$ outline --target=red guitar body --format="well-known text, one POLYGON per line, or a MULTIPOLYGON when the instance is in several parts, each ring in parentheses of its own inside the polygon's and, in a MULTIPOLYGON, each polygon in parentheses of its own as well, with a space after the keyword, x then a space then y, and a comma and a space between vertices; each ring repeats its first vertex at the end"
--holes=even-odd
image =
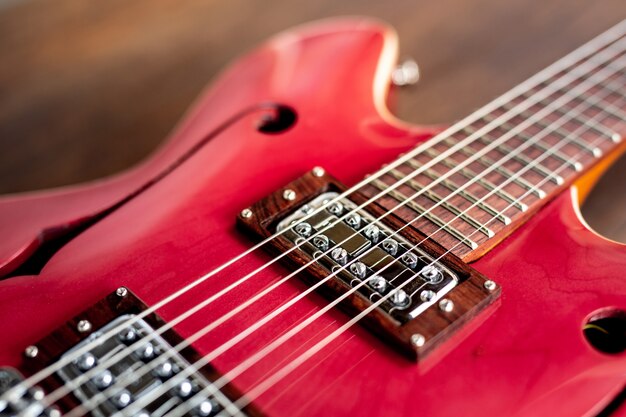
MULTIPOLYGON (((24 349, 117 288, 125 285, 150 306, 253 246, 253 242, 234 227, 237 213, 318 165, 349 186, 439 131, 435 128, 409 126, 394 119, 385 108, 390 73, 395 63, 396 37, 386 25, 363 19, 325 21, 277 36, 227 69, 203 96, 161 149, 143 164, 118 176, 89 184, 2 198, 0 202, 0 261, 3 273, 13 270, 49 236, 111 207, 151 181, 155 183, 71 240, 53 256, 38 275, 12 277, 0 282, 0 365, 18 366, 24 349), (275 135, 256 129, 266 110, 251 110, 264 103, 278 103, 292 107, 299 117, 293 127, 275 135), (158 176, 202 140, 207 142, 165 176, 158 176)), ((449 342, 423 363, 414 363, 359 325, 349 330, 253 402, 265 415, 272 416, 469 416, 587 416, 600 412, 626 385, 626 355, 606 355, 591 348, 581 330, 589 316, 605 309, 626 309, 626 247, 598 236, 585 225, 579 214, 575 189, 559 196, 472 266, 503 287, 499 305, 468 331, 449 342)), ((345 323, 350 317, 334 309, 233 381, 242 393, 345 323)), ((303 299, 211 363, 223 374, 328 302, 316 294, 303 299)), ((205 355, 308 287, 295 277, 193 345, 205 355)), ((175 328, 185 338, 291 271, 275 263, 175 328)), ((272 259, 258 250, 158 311, 167 322, 272 259)))

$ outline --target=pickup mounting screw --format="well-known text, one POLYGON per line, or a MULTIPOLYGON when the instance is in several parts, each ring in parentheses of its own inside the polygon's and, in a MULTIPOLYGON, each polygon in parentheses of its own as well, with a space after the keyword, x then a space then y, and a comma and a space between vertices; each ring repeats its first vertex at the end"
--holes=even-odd
POLYGON ((123 287, 119 287, 116 291, 116 295, 120 297, 125 297, 128 293, 128 292, 127 288, 123 287))
POLYGON ((490 280, 486 280, 483 285, 485 289, 486 289, 491 292, 495 290, 497 285, 496 284, 494 281, 490 280))
POLYGON ((325 170, 321 167, 317 166, 312 169, 312 172, 313 176, 317 177, 321 177, 325 174, 325 170))
POLYGON ((252 217, 253 213, 250 209, 246 208, 247 209, 242 210, 240 214, 242 218, 247 218, 245 219, 252 217))
POLYGON ((34 358, 38 355, 39 351, 37 346, 33 345, 30 345, 25 349, 24 354, 29 358, 34 358))
POLYGON ((448 299, 442 299, 439 303, 439 308, 444 312, 451 312, 454 308, 454 302, 448 299))
POLYGON ((425 338, 422 334, 417 333, 412 335, 410 341, 411 339, 411 344, 416 347, 422 347, 425 343, 426 339, 425 338))
POLYGON ((284 200, 288 201, 292 201, 296 199, 296 193, 295 191, 290 189, 285 189, 282 195, 282 196, 284 200))
POLYGON ((91 330, 93 328, 92 327, 91 323, 87 320, 80 320, 77 324, 77 330, 81 333, 85 333, 91 330))

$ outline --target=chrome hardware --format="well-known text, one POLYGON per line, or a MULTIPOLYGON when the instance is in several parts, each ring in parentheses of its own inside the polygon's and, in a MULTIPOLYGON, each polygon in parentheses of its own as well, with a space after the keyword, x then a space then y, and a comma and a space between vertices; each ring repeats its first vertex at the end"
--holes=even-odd
POLYGON ((394 85, 400 87, 415 85, 419 81, 420 75, 419 67, 415 60, 411 59, 406 59, 401 63, 392 71, 391 76, 391 80, 394 85))
POLYGON ((327 210, 332 214, 336 216, 340 216, 343 212, 343 205, 339 202, 334 202, 329 206, 327 210))
POLYGON ((111 399, 112 403, 119 409, 125 408, 126 407, 131 403, 132 399, 131 394, 127 391, 129 390, 122 390, 114 395, 111 399))
POLYGON ((153 345, 151 345, 153 344, 148 342, 139 349, 138 349, 136 353, 141 359, 145 361, 149 360, 153 358, 155 353, 155 349, 153 345))
POLYGON ((92 377, 92 381, 97 388, 101 390, 105 389, 111 385, 113 383, 114 379, 112 374, 109 370, 105 370, 97 374, 93 379, 92 377))
POLYGON ((85 372, 93 368, 97 364, 97 360, 94 355, 88 352, 80 356, 76 362, 76 365, 80 371, 85 372))
POLYGON ((486 280, 483 285, 484 285, 484 288, 491 292, 495 290, 497 286, 495 282, 491 280, 486 280))
POLYGON ((403 255, 402 254, 401 260, 405 265, 412 269, 414 269, 416 266, 418 262, 418 257, 414 254, 410 252, 408 252, 403 255))
POLYGON ((380 230, 376 225, 372 224, 369 224, 363 231, 364 235, 370 240, 374 243, 377 243, 380 235, 380 230))
POLYGON ((45 401, 45 396, 44 392, 41 388, 36 386, 31 388, 22 385, 24 378, 19 372, 12 368, 0 368, 0 416, 5 416, 9 417, 18 416, 33 416, 60 417, 60 412, 56 407, 47 405, 45 401))
MULTIPOLYGON (((66 352, 61 358, 69 357, 88 343, 96 341, 92 349, 80 356, 75 365, 69 364, 59 370, 57 375, 64 384, 81 377, 83 373, 99 364, 104 367, 111 352, 118 352, 126 348, 127 344, 148 336, 151 340, 100 371, 96 375, 82 383, 69 385, 73 389, 72 393, 82 404, 89 404, 93 397, 116 383, 120 384, 121 391, 113 391, 112 395, 98 401, 90 413, 93 417, 104 417, 113 415, 123 409, 122 415, 146 416, 155 415, 160 407, 165 407, 160 410, 166 413, 183 399, 191 397, 204 390, 211 384, 202 373, 195 371, 179 381, 175 381, 173 388, 162 395, 162 402, 157 402, 132 406, 137 402, 152 395, 157 390, 161 390, 166 379, 177 378, 178 371, 191 366, 187 360, 177 351, 143 319, 136 319, 132 321, 133 315, 121 315, 66 352), (151 360, 155 365, 154 371, 134 374, 136 370, 143 366, 141 362, 151 360), (127 327, 115 338, 103 337, 108 331, 121 327, 127 327), (164 352, 168 352, 169 357, 159 357, 164 352)), ((197 403, 191 404, 195 407, 205 401, 209 401, 213 406, 211 416, 216 415, 219 410, 224 410, 222 404, 232 404, 219 390, 213 390, 211 395, 198 396, 197 403)), ((194 414, 184 414, 189 417, 194 414)))
POLYGON ((136 340, 137 336, 135 330, 131 328, 127 328, 120 333, 118 335, 119 340, 126 344, 130 344, 134 342, 136 340))
POLYGON ((336 273, 339 278, 352 287, 358 287, 358 292, 374 302, 373 296, 390 295, 380 303, 380 308, 402 323, 415 317, 450 291, 460 281, 453 273, 420 249, 415 248, 403 238, 362 210, 356 210, 356 205, 346 198, 335 202, 338 193, 330 192, 318 196, 306 204, 315 209, 326 208, 308 217, 305 222, 311 227, 310 234, 313 238, 309 241, 304 240, 298 229, 299 222, 302 217, 298 209, 278 223, 277 232, 286 231, 284 237, 299 245, 299 250, 306 253, 331 272, 336 273), (426 300, 419 297, 425 289, 432 295, 426 300), (358 285, 365 277, 369 277, 366 285, 358 285), (434 269, 426 269, 430 264, 434 264, 434 269))
POLYGON ((119 287, 116 291, 116 295, 120 297, 125 297, 128 293, 128 289, 125 287, 119 287))
POLYGON ((167 361, 159 365, 155 370, 155 374, 159 377, 165 379, 169 378, 174 374, 175 370, 174 371, 174 366, 171 362, 167 361))
POLYGON ((416 347, 421 347, 424 345, 426 340, 424 336, 420 334, 413 334, 410 339, 412 344, 416 347))
POLYGON ((294 225, 294 231, 299 235, 303 237, 307 237, 311 235, 312 227, 309 223, 303 222, 302 223, 298 223, 295 227, 294 225))
POLYGON ((345 222, 350 226, 355 229, 359 229, 361 225, 361 216, 355 213, 352 213, 346 217, 345 222))
POLYGON ((313 245, 314 245, 319 249, 323 251, 327 250, 329 246, 329 238, 322 234, 319 234, 313 238, 313 245))
POLYGON ((38 355, 39 351, 38 347, 33 345, 31 345, 26 348, 24 352, 25 356, 29 357, 30 358, 34 358, 38 355))
POLYGON ((410 303, 410 299, 408 295, 404 290, 400 289, 399 289, 391 295, 391 302, 393 303, 396 308, 404 308, 408 307, 410 303))
POLYGON ((447 299, 442 299, 439 303, 439 308, 444 312, 451 312, 454 308, 454 304, 451 300, 447 299))
POLYGON ((382 242, 382 246, 385 251, 391 255, 394 256, 397 254, 398 250, 398 243, 394 239, 388 238, 382 242))
POLYGON ((348 254, 346 250, 340 247, 336 248, 331 251, 331 258, 341 265, 345 265, 345 262, 346 264, 348 258, 348 254))
POLYGON ((429 302, 433 300, 433 299, 436 295, 433 291, 429 290, 423 290, 420 295, 420 299, 424 302, 429 302))
POLYGON ((384 293, 388 287, 387 282, 385 279, 379 276, 374 276, 369 279, 369 285, 375 290, 379 293, 384 293))
POLYGON ((87 320, 80 320, 77 324, 77 330, 81 333, 85 333, 90 331, 92 327, 91 323, 87 320))
POLYGON ((364 278, 366 275, 367 271, 366 266, 361 262, 357 261, 353 263, 352 263, 349 268, 351 273, 358 278, 364 278))
POLYGON ((436 267, 432 265, 428 265, 421 270, 420 275, 423 279, 431 283, 435 284, 441 282, 443 279, 443 275, 441 271, 436 267))
POLYGON ((246 208, 247 209, 242 210, 240 214, 242 218, 248 218, 252 217, 253 213, 251 210, 246 208))
POLYGON ((321 177, 325 174, 325 170, 321 167, 317 166, 318 167, 314 167, 311 172, 316 177, 321 177))
POLYGON ((285 189, 282 195, 283 199, 287 201, 291 201, 295 200, 297 195, 295 191, 290 189, 285 189))
POLYGON ((177 395, 181 397, 182 398, 186 398, 190 396, 191 395, 193 391, 193 387, 192 383, 188 380, 183 380, 178 386, 176 390, 177 395))

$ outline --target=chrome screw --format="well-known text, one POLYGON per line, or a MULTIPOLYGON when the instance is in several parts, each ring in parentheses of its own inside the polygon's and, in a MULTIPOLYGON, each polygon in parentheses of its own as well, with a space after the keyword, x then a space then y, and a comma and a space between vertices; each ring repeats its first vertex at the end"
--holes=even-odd
POLYGON ((296 192, 290 189, 285 189, 282 195, 282 196, 284 200, 288 201, 292 201, 296 199, 296 192))
POLYGON ((439 309, 445 312, 451 312, 454 308, 454 302, 448 299, 442 299, 439 303, 439 309))
POLYGON ((309 223, 303 222, 298 224, 294 227, 294 230, 297 234, 301 236, 306 237, 310 236, 310 235, 312 231, 312 227, 309 223))
POLYGON ((418 333, 412 335, 410 341, 411 339, 411 344, 416 347, 422 347, 425 343, 426 340, 424 336, 418 333))
POLYGON ((398 242, 390 238, 383 241, 382 245, 383 249, 391 255, 394 256, 397 254, 398 250, 398 242))
POLYGON ((80 333, 84 333, 89 332, 92 328, 92 327, 91 323, 87 320, 80 320, 77 324, 77 329, 80 333))
POLYGON ((349 268, 352 273, 353 274, 359 278, 363 278, 365 276, 366 272, 366 265, 363 263, 358 261, 353 263, 352 263, 349 268))
POLYGON ((391 297, 391 301, 396 307, 401 308, 405 307, 409 305, 410 301, 409 297, 405 291, 401 289, 400 289, 393 293, 391 297))
POLYGON ((433 291, 429 290, 423 290, 420 295, 420 299, 424 302, 428 302, 432 300, 435 296, 436 295, 433 291))
POLYGON ((317 177, 321 177, 325 174, 325 170, 321 167, 317 166, 312 169, 312 172, 313 176, 317 177))
POLYGON ((491 280, 486 280, 483 285, 485 289, 486 289, 491 292, 495 290, 497 286, 495 282, 491 280))
POLYGON ((331 251, 331 256, 333 260, 342 265, 343 265, 347 262, 348 254, 346 250, 340 247, 336 248, 331 251))
POLYGON ((242 218, 248 218, 252 217, 253 213, 250 209, 246 208, 247 209, 242 210, 240 214, 242 218))
POLYGON ((339 202, 335 202, 328 207, 328 211, 332 214, 338 216, 342 214, 343 210, 343 205, 339 202))
POLYGON ((34 358, 38 355, 39 351, 37 346, 31 345, 26 348, 24 352, 26 356, 30 358, 34 358))
POLYGON ((387 282, 384 278, 374 275, 376 276, 371 277, 369 281, 370 286, 375 290, 380 293, 384 292, 387 288, 387 282))
POLYGON ((128 293, 128 292, 127 288, 123 287, 119 287, 116 291, 116 295, 120 297, 125 297, 128 293))

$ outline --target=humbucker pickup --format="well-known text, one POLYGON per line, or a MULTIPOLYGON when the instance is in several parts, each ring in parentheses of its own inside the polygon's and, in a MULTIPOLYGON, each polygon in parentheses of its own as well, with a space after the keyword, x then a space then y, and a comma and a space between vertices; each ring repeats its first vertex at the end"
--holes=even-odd
POLYGON ((391 340, 414 358, 422 359, 471 319, 494 303, 500 292, 499 286, 476 271, 408 224, 358 193, 354 192, 344 196, 345 187, 329 176, 319 167, 243 211, 238 219, 241 226, 259 238, 273 237, 266 246, 274 255, 286 254, 283 258, 289 266, 299 268, 306 267, 302 276, 312 282, 325 281, 321 287, 330 299, 344 298, 340 305, 351 314, 357 314, 376 304, 366 316, 363 322, 386 340, 391 340))

